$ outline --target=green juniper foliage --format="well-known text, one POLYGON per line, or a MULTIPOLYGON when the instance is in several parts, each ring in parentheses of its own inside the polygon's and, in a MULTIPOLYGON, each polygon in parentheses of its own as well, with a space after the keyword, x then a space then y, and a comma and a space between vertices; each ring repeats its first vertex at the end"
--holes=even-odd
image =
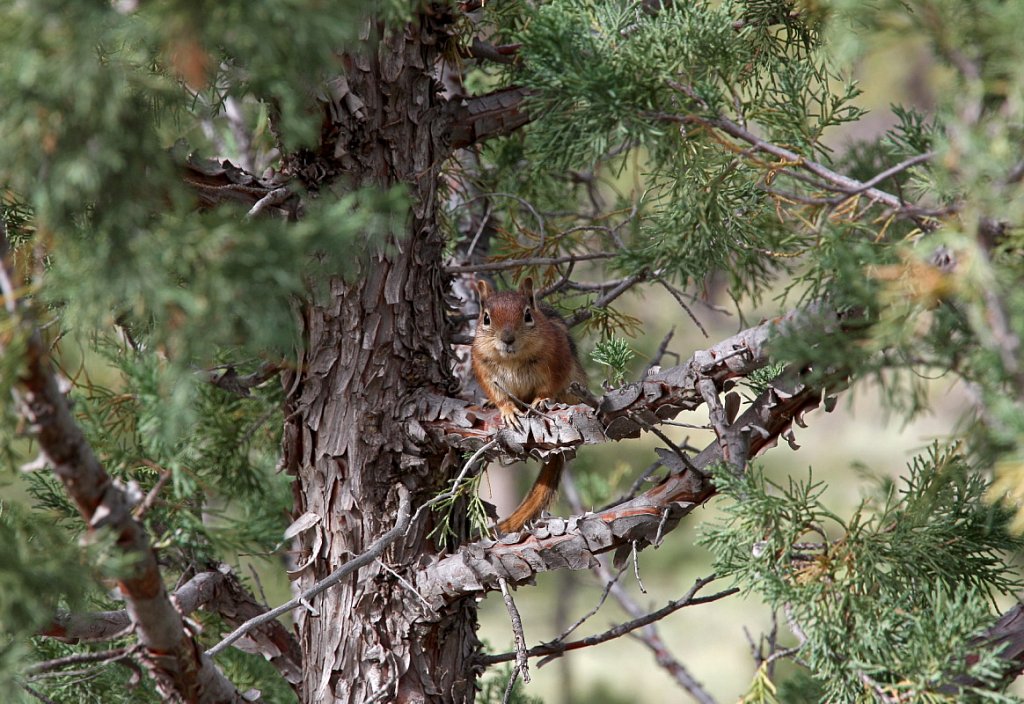
POLYGON ((787 619, 799 639, 799 656, 820 683, 826 701, 854 701, 880 693, 912 697, 914 701, 961 700, 944 690, 951 674, 966 671, 981 683, 973 693, 993 701, 1009 700, 988 688, 999 681, 1005 667, 991 650, 981 651, 969 641, 989 626, 991 598, 1021 588, 1020 576, 1005 562, 1005 553, 1021 549, 1023 541, 1007 533, 1008 512, 982 501, 987 482, 957 449, 935 446, 911 463, 903 480, 881 482, 852 515, 844 519, 830 511, 822 500, 826 487, 818 481, 790 479, 786 486, 773 485, 756 467, 741 477, 724 469, 715 473, 715 483, 730 498, 723 521, 703 527, 702 543, 714 553, 717 573, 731 578, 747 593, 756 592, 787 619))
POLYGON ((616 386, 623 383, 629 362, 635 355, 627 340, 620 337, 611 337, 598 343, 590 355, 594 361, 607 367, 609 372, 609 381, 616 386))

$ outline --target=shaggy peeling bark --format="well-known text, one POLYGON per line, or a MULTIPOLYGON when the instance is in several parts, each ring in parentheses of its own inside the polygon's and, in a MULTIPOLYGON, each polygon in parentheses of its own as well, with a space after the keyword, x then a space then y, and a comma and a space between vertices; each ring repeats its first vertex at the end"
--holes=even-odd
MULTIPOLYGON (((448 17, 424 16, 419 23, 369 42, 365 53, 346 55, 347 76, 332 83, 323 138, 315 158, 346 187, 406 185, 411 205, 404 235, 369 259, 351 282, 333 281, 328 292, 306 306, 303 316, 305 345, 295 372, 284 379, 289 392, 283 451, 285 468, 295 476, 296 517, 309 517, 297 538, 296 587, 302 591, 366 548, 393 526, 399 482, 409 489, 415 506, 437 493, 446 473, 448 452, 419 457, 404 452, 405 426, 416 412, 412 392, 424 388, 444 391, 451 385, 443 313, 446 285, 441 264, 443 241, 436 228, 438 170, 450 151, 446 139, 448 114, 431 73, 445 39, 448 17)), ((423 605, 400 575, 432 550, 426 520, 420 520, 377 561, 312 600, 297 616, 304 671, 303 696, 305 702, 365 702, 377 695, 389 701, 470 701, 473 691, 469 659, 477 646, 474 607, 463 603, 452 604, 436 622, 417 624, 423 605)))

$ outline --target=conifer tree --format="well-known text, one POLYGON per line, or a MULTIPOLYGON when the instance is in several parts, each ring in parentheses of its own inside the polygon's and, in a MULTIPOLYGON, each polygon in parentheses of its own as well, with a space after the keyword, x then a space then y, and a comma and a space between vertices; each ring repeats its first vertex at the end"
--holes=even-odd
POLYGON ((813 0, 457 2, 176 2, 13 0, 0 7, 0 299, 1 446, 6 460, 0 519, 0 685, 8 702, 458 702, 507 700, 536 657, 566 653, 636 631, 694 701, 715 701, 649 628, 667 613, 743 593, 760 598, 788 634, 762 647, 745 702, 1017 701, 1005 688, 1024 667, 1024 613, 996 606, 1018 591, 1024 481, 1024 259, 1024 3, 1001 0, 813 0), (607 383, 587 404, 546 406, 512 429, 483 400, 467 368, 479 279, 511 285, 529 277, 595 351, 586 364, 607 383), (812 470, 780 483, 767 480, 757 455, 815 430, 815 414, 874 383, 894 423, 928 410, 925 377, 955 378, 972 400, 955 424, 911 461, 900 478, 869 484, 853 513, 831 509, 812 470), (648 432, 660 439, 656 463, 585 509, 567 486, 572 515, 543 517, 512 535, 494 535, 492 512, 476 493, 485 462, 610 447, 648 432), (633 620, 596 637, 525 643, 511 588, 526 589, 540 571, 594 569, 633 620), (878 137, 841 148, 830 136, 864 118, 851 68, 878 41, 924 44, 934 61, 935 104, 927 110, 894 104, 895 127, 878 137), (724 513, 700 528, 716 570, 650 614, 619 593, 614 569, 681 535, 679 521, 714 497, 724 513), (669 361, 667 336, 646 370, 631 349, 649 321, 631 316, 622 301, 650 287, 665 290, 680 304, 680 324, 702 327, 702 306, 727 305, 743 322, 735 334, 669 361), (504 594, 518 645, 512 653, 491 652, 477 637, 478 597, 504 594), (239 560, 255 555, 291 580, 295 599, 271 605, 239 560), (665 425, 685 411, 703 414, 715 440, 697 449, 672 441, 665 425))

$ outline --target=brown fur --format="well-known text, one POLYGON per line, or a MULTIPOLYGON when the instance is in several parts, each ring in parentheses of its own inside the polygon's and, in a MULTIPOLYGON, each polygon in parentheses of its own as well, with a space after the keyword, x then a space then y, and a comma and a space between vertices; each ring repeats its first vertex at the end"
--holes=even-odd
MULTIPOLYGON (((581 400, 569 390, 571 382, 587 385, 586 373, 578 359, 576 349, 564 320, 550 307, 538 304, 533 291, 532 279, 526 278, 518 291, 495 293, 485 281, 478 282, 481 309, 473 344, 472 365, 476 379, 490 400, 499 409, 503 422, 518 428, 520 411, 517 401, 533 406, 545 399, 572 404, 581 400)), ((555 495, 565 461, 558 454, 545 463, 537 480, 518 508, 498 525, 499 530, 507 532, 519 529, 548 505, 555 495)))

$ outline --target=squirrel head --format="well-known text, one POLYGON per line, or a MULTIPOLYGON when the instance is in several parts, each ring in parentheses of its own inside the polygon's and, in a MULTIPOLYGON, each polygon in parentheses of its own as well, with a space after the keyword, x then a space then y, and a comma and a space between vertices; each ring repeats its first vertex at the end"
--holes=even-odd
POLYGON ((495 349, 500 356, 514 356, 521 351, 524 342, 536 328, 538 319, 542 319, 534 291, 532 278, 526 277, 517 291, 495 292, 487 282, 481 280, 477 284, 481 307, 477 325, 476 335, 493 341, 495 349))

